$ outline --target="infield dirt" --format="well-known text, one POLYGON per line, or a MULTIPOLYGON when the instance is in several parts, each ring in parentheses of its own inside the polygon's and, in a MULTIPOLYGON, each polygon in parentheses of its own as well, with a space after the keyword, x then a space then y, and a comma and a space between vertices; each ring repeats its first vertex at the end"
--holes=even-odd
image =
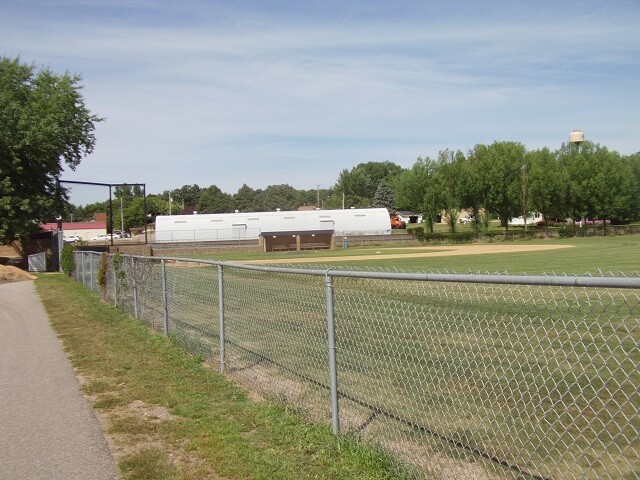
MULTIPOLYGON (((285 263, 319 263, 352 261, 380 259, 438 257, 451 256, 526 252, 530 252, 568 248, 573 248, 573 245, 520 245, 516 244, 512 245, 502 244, 476 244, 472 245, 437 246, 431 247, 419 247, 411 248, 411 251, 406 253, 384 253, 390 250, 397 252, 398 248, 380 248, 376 250, 377 253, 369 255, 335 256, 331 257, 295 258, 287 259, 285 263)), ((245 263, 258 263, 262 264, 277 263, 283 263, 283 259, 268 259, 264 260, 253 260, 245 263)))

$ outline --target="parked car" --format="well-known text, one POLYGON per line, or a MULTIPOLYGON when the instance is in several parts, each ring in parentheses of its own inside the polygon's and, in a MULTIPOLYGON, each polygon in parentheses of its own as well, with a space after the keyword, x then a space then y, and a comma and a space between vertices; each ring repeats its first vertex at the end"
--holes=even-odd
POLYGON ((111 236, 107 234, 102 234, 95 237, 91 238, 91 241, 107 241, 111 239, 111 236))
POLYGON ((63 241, 69 243, 78 242, 82 240, 81 237, 80 237, 76 235, 68 235, 70 236, 65 236, 63 237, 63 241))
POLYGON ((584 218, 580 219, 576 219, 574 224, 581 226, 602 225, 606 223, 606 225, 610 225, 611 221, 607 219, 606 221, 602 219, 597 219, 584 218))

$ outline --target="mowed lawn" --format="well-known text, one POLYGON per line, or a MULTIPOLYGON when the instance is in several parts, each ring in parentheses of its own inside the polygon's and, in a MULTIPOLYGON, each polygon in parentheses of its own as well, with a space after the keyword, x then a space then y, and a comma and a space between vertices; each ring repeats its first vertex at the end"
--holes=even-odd
MULTIPOLYGON (((394 270, 412 272, 431 272, 482 273, 537 274, 596 275, 608 274, 631 276, 640 274, 640 234, 620 236, 538 240, 522 240, 495 242, 507 246, 527 245, 564 246, 572 247, 532 252, 516 252, 496 254, 420 257, 416 255, 425 251, 419 246, 397 247, 381 246, 301 252, 245 253, 185 254, 184 257, 214 260, 241 261, 281 260, 284 265, 291 259, 308 258, 310 263, 322 264, 322 258, 328 257, 379 256, 375 259, 347 260, 329 263, 331 269, 341 265, 353 268, 379 269, 385 271, 394 270), (400 258, 384 258, 388 256, 398 254, 407 255, 400 258)), ((453 246, 441 244, 425 245, 435 252, 444 252, 453 246)), ((470 244, 470 248, 481 244, 470 244)))
MULTIPOLYGON (((431 460, 445 453, 455 459, 459 454, 474 463, 473 455, 463 456, 464 450, 450 451, 441 437, 434 441, 413 431, 402 432, 402 426, 379 414, 371 421, 353 404, 366 404, 375 412, 384 412, 476 450, 498 455, 505 462, 561 478, 571 472, 599 476, 623 458, 615 474, 625 475, 633 463, 625 452, 628 445, 620 430, 629 429, 628 419, 636 416, 633 401, 637 384, 627 366, 637 361, 637 293, 625 300, 622 293, 607 293, 601 305, 601 292, 590 289, 448 285, 428 282, 423 284, 369 280, 335 279, 341 390, 355 402, 342 401, 342 417, 364 436, 397 451, 400 443, 409 451, 431 462, 427 469, 442 467, 431 460), (592 416, 569 414, 569 407, 588 412, 603 401, 608 405, 592 416), (584 452, 592 452, 599 460, 591 466, 584 452), (564 456, 580 460, 564 463, 564 456)), ((225 311, 228 322, 228 366, 257 378, 268 377, 272 385, 286 384, 275 365, 283 365, 293 377, 310 378, 320 384, 326 383, 326 346, 322 334, 322 298, 321 278, 279 274, 265 277, 265 272, 245 272, 225 267, 225 311)), ((571 248, 530 252, 423 257, 424 247, 351 248, 332 251, 250 255, 251 261, 309 258, 309 265, 319 269, 360 268, 391 271, 489 272, 570 275, 636 275, 639 269, 640 236, 627 236, 491 243, 495 246, 514 247, 525 245, 562 246, 571 248), (341 261, 327 262, 328 254, 341 261), (354 254, 363 260, 349 260, 354 254)), ((205 284, 201 275, 211 267, 176 269, 177 283, 195 291, 183 300, 181 324, 192 326, 194 336, 186 343, 195 343, 200 335, 199 318, 192 318, 194 299, 205 284)), ((430 250, 439 254, 459 246, 435 245, 430 250)), ((229 255, 228 260, 245 260, 237 255, 229 255)), ((483 244, 464 246, 483 250, 483 244)), ((202 315, 203 322, 216 315, 202 315)))
MULTIPOLYGON (((514 274, 539 274, 596 275, 605 274, 640 275, 640 234, 614 237, 599 237, 503 242, 507 245, 518 244, 568 245, 574 248, 566 248, 533 252, 519 252, 496 254, 485 254, 443 257, 432 257, 412 258, 410 253, 406 259, 366 261, 367 268, 396 269, 411 271, 454 271, 458 273, 475 272, 496 272, 514 274)), ((346 265, 355 266, 360 262, 345 262, 346 265)))
MULTIPOLYGON (((401 462, 424 464, 425 472, 438 471, 446 479, 450 468, 472 468, 468 475, 489 473, 510 478, 501 465, 484 462, 468 449, 498 456, 503 461, 561 478, 576 468, 585 474, 601 475, 613 468, 621 478, 637 465, 622 430, 627 431, 635 415, 636 373, 629 374, 628 363, 637 364, 637 296, 625 303, 624 311, 599 304, 587 291, 496 286, 483 288, 425 283, 420 285, 370 280, 337 279, 335 300, 340 364, 341 416, 346 429, 399 455, 401 462), (600 381, 611 402, 592 415, 577 416, 566 408, 572 405, 587 413, 603 392, 590 389, 600 381), (436 433, 427 435, 379 412, 385 412, 436 433), (467 445, 467 449, 453 448, 452 443, 467 445), (548 391, 544 401, 538 398, 541 391, 548 391), (591 453, 599 460, 590 465, 591 453)), ((114 326, 106 317, 120 317, 109 307, 95 327, 123 330, 122 346, 107 356, 104 348, 119 345, 110 337, 108 342, 89 327, 93 321, 84 314, 92 310, 85 303, 82 312, 61 312, 60 319, 82 319, 82 329, 73 322, 73 333, 85 332, 75 345, 87 347, 77 357, 97 361, 88 393, 98 394, 98 407, 112 415, 111 430, 122 434, 122 418, 137 401, 164 406, 181 421, 161 424, 169 454, 144 449, 120 461, 126 478, 219 478, 199 476, 212 470, 226 478, 393 478, 401 474, 385 456, 342 438, 332 439, 327 427, 298 423, 284 434, 296 444, 286 443, 278 429, 267 424, 267 432, 255 429, 265 421, 245 395, 218 391, 220 378, 209 369, 200 385, 201 364, 170 374, 161 366, 168 357, 153 358, 148 344, 129 331, 124 316, 114 326), (233 420, 231 432, 212 422, 222 405, 220 395, 232 398, 223 408, 233 420), (197 468, 170 462, 170 455, 193 456, 197 468), (105 375, 103 360, 115 357, 114 372, 105 375), (160 384, 149 385, 154 372, 162 372, 160 384), (140 378, 140 385, 132 389, 133 373, 140 378), (321 437, 317 445, 308 439, 317 434, 321 437), (187 377, 195 391, 180 379, 187 377), (300 428, 302 440, 292 434, 300 428)), ((312 379, 316 386, 327 384, 323 278, 225 268, 226 365, 234 380, 243 375, 251 387, 266 383, 266 398, 279 398, 277 388, 299 391, 308 400, 316 398, 301 379, 312 379)), ((302 258, 317 259, 333 254, 344 261, 311 264, 316 268, 362 267, 368 270, 582 274, 620 273, 629 276, 639 271, 640 236, 513 242, 496 242, 491 245, 572 245, 559 250, 419 258, 420 246, 400 248, 381 247, 279 254, 217 255, 208 257, 228 261, 302 258), (376 257, 355 261, 345 258, 354 255, 376 257), (401 258, 383 258, 390 254, 402 254, 401 258)), ((217 353, 216 267, 177 266, 167 269, 172 338, 204 358, 217 353)), ((139 302, 161 309, 158 263, 143 276, 146 288, 138 290, 139 302)), ((278 402, 267 405, 276 423, 289 409, 278 402)), ((62 283, 53 290, 47 306, 60 305, 62 283)), ((139 435, 137 429, 126 442, 137 446, 139 435)), ((311 409, 311 405, 293 403, 293 411, 311 409)), ((451 246, 433 245, 431 251, 442 252, 451 246)), ((322 388, 320 408, 326 408, 326 394, 322 388)), ((127 304, 123 287, 119 304, 127 304)), ((64 306, 80 304, 69 299, 64 306)))

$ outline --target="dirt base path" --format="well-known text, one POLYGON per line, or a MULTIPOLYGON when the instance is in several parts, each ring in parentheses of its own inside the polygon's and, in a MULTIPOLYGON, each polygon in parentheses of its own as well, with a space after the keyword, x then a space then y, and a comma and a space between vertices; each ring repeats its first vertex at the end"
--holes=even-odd
POLYGON ((368 255, 337 256, 329 257, 311 257, 284 259, 273 259, 245 262, 242 263, 257 263, 261 264, 278 263, 320 263, 354 261, 380 259, 415 258, 452 256, 486 254, 510 253, 523 252, 531 252, 560 249, 569 248, 574 248, 570 245, 545 245, 541 244, 537 245, 515 244, 473 244, 473 245, 418 247, 408 247, 407 250, 412 250, 406 253, 384 253, 387 251, 396 251, 397 252, 398 248, 390 248, 384 247, 376 249, 379 253, 368 255))

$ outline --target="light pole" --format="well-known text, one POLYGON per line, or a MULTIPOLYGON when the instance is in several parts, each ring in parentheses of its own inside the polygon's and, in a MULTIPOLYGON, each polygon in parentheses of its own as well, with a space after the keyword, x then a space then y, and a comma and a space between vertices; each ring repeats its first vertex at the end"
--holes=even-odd
POLYGON ((527 167, 523 157, 523 163, 521 167, 521 171, 522 177, 521 176, 522 188, 522 201, 523 209, 524 229, 525 237, 527 232, 527 167))
POLYGON ((122 195, 120 199, 121 207, 121 235, 125 234, 124 233, 124 227, 123 208, 123 198, 122 195))

